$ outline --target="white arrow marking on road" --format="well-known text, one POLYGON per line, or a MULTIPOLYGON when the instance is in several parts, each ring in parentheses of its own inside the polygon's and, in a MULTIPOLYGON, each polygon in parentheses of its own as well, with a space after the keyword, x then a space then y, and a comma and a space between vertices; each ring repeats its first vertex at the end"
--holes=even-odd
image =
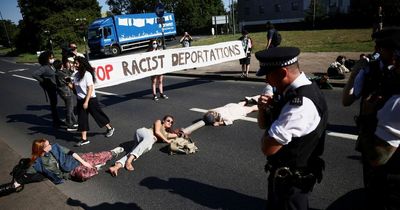
MULTIPOLYGON (((257 122, 257 119, 255 118, 247 117, 243 117, 239 119, 241 120, 253 122, 257 122)), ((189 110, 197 112, 206 113, 208 110, 201 109, 197 108, 192 108, 189 110)))
POLYGON ((16 69, 14 70, 7 71, 10 73, 13 72, 21 72, 26 70, 28 69, 16 69))
MULTIPOLYGON (((35 79, 27 77, 14 74, 12 76, 20 78, 29 80, 34 81, 38 81, 35 79)), ((117 96, 118 94, 101 91, 97 91, 96 89, 96 92, 100 94, 107 95, 117 96)))
MULTIPOLYGON (((356 135, 344 133, 340 133, 331 131, 326 131, 327 135, 335 137, 343 138, 353 140, 357 140, 358 136, 356 135)), ((192 108, 189 110, 202 113, 206 113, 208 110, 196 108, 192 108)), ((257 119, 255 118, 248 117, 244 117, 240 119, 243 120, 253 122, 257 122, 257 119)))

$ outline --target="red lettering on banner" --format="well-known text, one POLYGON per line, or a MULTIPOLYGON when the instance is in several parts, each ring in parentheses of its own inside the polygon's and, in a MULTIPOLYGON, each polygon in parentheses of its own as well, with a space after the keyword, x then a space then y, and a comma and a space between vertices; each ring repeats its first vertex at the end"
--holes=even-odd
POLYGON ((96 69, 96 75, 99 80, 104 81, 105 79, 110 80, 110 73, 113 69, 113 66, 110 64, 108 64, 103 67, 104 66, 98 66, 96 69))

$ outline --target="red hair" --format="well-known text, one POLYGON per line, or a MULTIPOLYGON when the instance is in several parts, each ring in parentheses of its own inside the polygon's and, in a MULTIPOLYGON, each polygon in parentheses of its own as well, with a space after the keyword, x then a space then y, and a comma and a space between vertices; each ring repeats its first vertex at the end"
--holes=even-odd
POLYGON ((43 138, 41 139, 37 139, 33 141, 32 146, 32 153, 31 162, 33 163, 37 158, 42 156, 45 152, 44 149, 46 140, 47 142, 48 140, 43 138))

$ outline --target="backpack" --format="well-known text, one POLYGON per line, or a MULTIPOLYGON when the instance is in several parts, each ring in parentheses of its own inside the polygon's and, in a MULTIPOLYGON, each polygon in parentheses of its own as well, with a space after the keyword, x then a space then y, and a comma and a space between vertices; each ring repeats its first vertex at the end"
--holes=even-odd
POLYGON ((23 158, 21 159, 20 159, 17 165, 15 165, 13 169, 10 173, 10 174, 13 178, 13 181, 16 181, 21 184, 25 184, 34 182, 38 182, 44 180, 44 178, 41 174, 37 173, 33 174, 28 174, 27 171, 30 166, 30 163, 31 159, 29 158, 23 158))
POLYGON ((281 34, 276 30, 275 30, 272 41, 272 44, 276 47, 280 45, 282 40, 281 34))
POLYGON ((192 138, 186 137, 180 137, 173 139, 171 143, 169 145, 169 153, 170 155, 179 154, 190 154, 194 153, 198 151, 198 148, 191 139, 192 138))

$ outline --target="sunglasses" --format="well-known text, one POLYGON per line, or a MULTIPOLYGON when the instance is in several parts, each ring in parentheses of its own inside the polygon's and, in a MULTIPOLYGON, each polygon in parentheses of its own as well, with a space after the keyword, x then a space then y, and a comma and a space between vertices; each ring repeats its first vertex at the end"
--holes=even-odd
POLYGON ((170 119, 167 119, 166 122, 168 122, 172 124, 174 123, 174 121, 170 119))

